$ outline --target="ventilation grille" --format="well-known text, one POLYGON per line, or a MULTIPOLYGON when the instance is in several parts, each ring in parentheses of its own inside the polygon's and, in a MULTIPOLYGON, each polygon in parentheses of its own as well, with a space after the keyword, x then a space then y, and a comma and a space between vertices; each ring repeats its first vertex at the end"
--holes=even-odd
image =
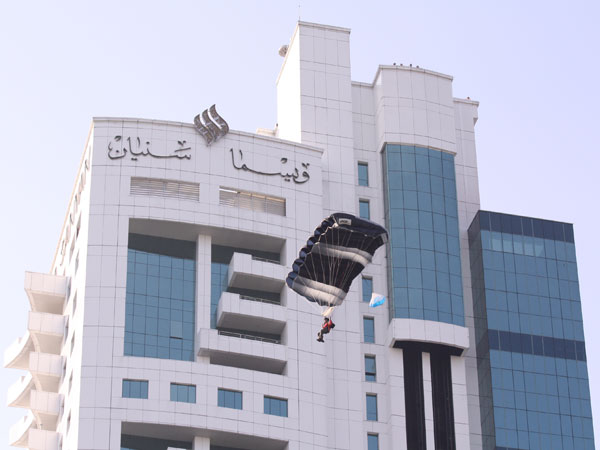
POLYGON ((131 177, 130 194, 135 195, 147 195, 171 198, 199 201, 199 183, 192 183, 160 179, 150 178, 131 177))
POLYGON ((221 205, 240 208, 282 216, 286 216, 286 203, 285 199, 276 197, 268 196, 260 194, 242 191, 234 189, 220 187, 219 200, 221 205))

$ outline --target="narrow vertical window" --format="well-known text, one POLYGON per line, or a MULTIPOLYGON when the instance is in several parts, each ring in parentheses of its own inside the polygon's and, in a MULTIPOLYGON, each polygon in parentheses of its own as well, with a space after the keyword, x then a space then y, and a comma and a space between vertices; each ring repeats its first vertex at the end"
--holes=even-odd
POLYGON ((369 185, 368 174, 368 165, 367 163, 359 162, 358 165, 358 184, 361 186, 367 186, 369 185))
POLYGON ((376 434, 369 434, 367 435, 368 443, 368 450, 379 450, 379 442, 378 435, 376 434))
POLYGON ((363 319, 364 331, 364 342, 367 343, 374 343, 375 341, 374 330, 374 318, 372 317, 364 317, 363 319))
POLYGON ((364 277, 362 277, 362 298, 363 302, 370 302, 373 291, 373 282, 372 278, 364 277))
POLYGON ((368 381, 375 382, 376 380, 376 357, 374 356, 365 356, 365 380, 368 381))
POLYGON ((372 421, 377 421, 378 419, 377 404, 377 395, 375 394, 368 394, 367 393, 366 398, 367 420, 372 421))
POLYGON ((370 205, 368 200, 359 200, 359 217, 365 219, 370 220, 370 205))

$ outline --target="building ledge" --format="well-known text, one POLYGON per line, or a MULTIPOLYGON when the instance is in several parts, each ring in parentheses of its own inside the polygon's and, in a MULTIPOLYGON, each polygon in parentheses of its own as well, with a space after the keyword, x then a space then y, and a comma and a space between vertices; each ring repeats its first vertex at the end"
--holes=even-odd
POLYGON ((469 331, 466 327, 435 321, 416 319, 393 318, 388 327, 388 333, 386 344, 391 347, 399 347, 401 342, 415 342, 440 345, 456 348, 460 353, 469 348, 469 331))
POLYGON ((43 312, 38 312, 30 311, 28 321, 28 330, 33 340, 35 346, 35 350, 39 352, 55 354, 60 354, 61 349, 64 336, 65 317, 61 315, 43 312))
POLYGON ((67 293, 68 285, 68 278, 49 274, 26 272, 24 287, 30 303, 32 311, 58 314, 62 314, 67 293))
POLYGON ((265 291, 270 292, 280 292, 283 287, 288 270, 278 262, 259 259, 248 254, 240 253, 234 253, 229 264, 228 277, 228 286, 231 287, 265 291))
POLYGON ((223 292, 219 301, 217 312, 217 326, 220 328, 225 328, 280 335, 286 324, 286 317, 284 308, 267 300, 256 299, 233 293, 223 292))
POLYGON ((30 394, 35 388, 35 384, 31 374, 22 376, 8 388, 7 395, 7 405, 11 407, 29 408, 30 404, 30 394))
POLYGON ((29 355, 34 349, 34 343, 28 330, 24 336, 14 341, 4 352, 4 368, 12 368, 28 370, 29 366, 29 355))
POLYGON ((224 333, 214 329, 200 329, 197 338, 199 348, 198 355, 210 357, 211 364, 242 368, 277 374, 283 374, 287 361, 287 347, 278 343, 270 342, 263 340, 254 340, 246 339, 241 335, 234 335, 234 333, 224 333))

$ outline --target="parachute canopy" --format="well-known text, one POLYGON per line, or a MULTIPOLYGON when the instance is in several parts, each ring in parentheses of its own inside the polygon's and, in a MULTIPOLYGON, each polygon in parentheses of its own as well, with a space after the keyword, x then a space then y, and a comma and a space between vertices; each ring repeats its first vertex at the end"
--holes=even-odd
POLYGON ((335 213, 324 220, 315 230, 313 235, 309 238, 305 246, 300 249, 299 256, 292 264, 292 270, 288 275, 286 282, 291 289, 303 296, 308 300, 328 309, 330 316, 332 307, 340 305, 343 301, 354 279, 372 259, 375 251, 387 241, 388 235, 386 230, 376 223, 344 213, 335 213))

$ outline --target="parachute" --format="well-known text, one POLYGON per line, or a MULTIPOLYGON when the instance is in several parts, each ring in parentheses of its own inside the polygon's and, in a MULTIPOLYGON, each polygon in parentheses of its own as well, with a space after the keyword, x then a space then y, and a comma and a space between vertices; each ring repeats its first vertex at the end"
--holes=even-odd
POLYGON ((300 249, 298 258, 292 263, 292 271, 287 275, 286 283, 293 290, 303 296, 309 301, 318 306, 323 316, 330 317, 335 307, 342 303, 354 279, 372 259, 375 252, 378 248, 387 242, 388 237, 387 230, 376 223, 344 213, 335 213, 322 221, 313 234, 307 241, 306 245, 300 249))

